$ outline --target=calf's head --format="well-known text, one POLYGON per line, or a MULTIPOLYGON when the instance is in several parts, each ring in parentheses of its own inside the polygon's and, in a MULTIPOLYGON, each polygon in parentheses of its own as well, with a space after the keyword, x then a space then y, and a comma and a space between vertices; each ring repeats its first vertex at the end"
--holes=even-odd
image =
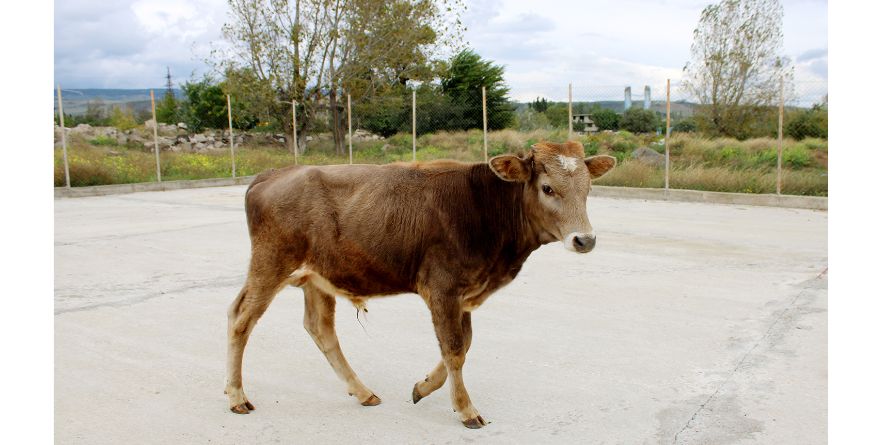
POLYGON ((585 158, 582 145, 574 140, 561 144, 544 142, 533 145, 528 156, 502 155, 489 159, 489 166, 498 177, 505 181, 524 183, 524 210, 542 242, 562 241, 566 249, 581 253, 591 252, 596 243, 596 236, 588 218, 586 204, 592 180, 600 177, 613 168, 616 163, 615 157, 602 155, 585 158))

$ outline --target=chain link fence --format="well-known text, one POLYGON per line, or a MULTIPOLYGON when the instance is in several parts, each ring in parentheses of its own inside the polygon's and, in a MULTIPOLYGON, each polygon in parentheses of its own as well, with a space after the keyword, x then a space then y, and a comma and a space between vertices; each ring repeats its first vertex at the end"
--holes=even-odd
MULTIPOLYGON (((178 114, 169 115, 169 96, 145 90, 143 97, 130 97, 126 104, 86 104, 82 114, 107 125, 84 126, 79 115, 65 114, 65 139, 57 126, 56 186, 250 176, 267 169, 299 164, 381 163, 453 159, 475 163, 506 152, 525 152, 534 142, 576 140, 584 144, 586 155, 609 154, 619 158, 619 168, 600 180, 600 184, 768 193, 827 194, 827 82, 790 82, 776 98, 765 103, 730 106, 699 101, 684 81, 674 80, 668 84, 632 86, 564 85, 564 100, 541 98, 521 103, 509 102, 499 93, 483 89, 444 93, 438 85, 409 86, 400 93, 371 98, 350 96, 345 90, 309 103, 280 101, 278 109, 255 117, 233 96, 224 96, 224 106, 203 110, 183 110, 188 101, 171 100, 179 105, 178 114)), ((58 107, 84 108, 82 102, 59 100, 56 106, 56 124, 62 116, 58 107)), ((66 93, 59 88, 57 98, 66 93)))

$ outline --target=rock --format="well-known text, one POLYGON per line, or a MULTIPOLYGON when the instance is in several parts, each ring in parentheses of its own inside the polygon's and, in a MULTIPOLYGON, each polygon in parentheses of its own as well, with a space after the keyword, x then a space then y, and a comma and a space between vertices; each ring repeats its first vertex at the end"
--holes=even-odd
POLYGON ((643 164, 660 167, 663 167, 665 162, 665 156, 662 154, 654 150, 647 147, 641 147, 634 150, 630 156, 643 164))
POLYGON ((381 136, 377 135, 365 130, 358 129, 353 132, 353 136, 354 140, 377 140, 382 139, 381 136))
POLYGON ((144 124, 145 128, 149 130, 153 130, 156 125, 156 121, 152 119, 147 119, 144 124))
POLYGON ((178 122, 176 126, 180 129, 187 130, 188 128, 188 127, 185 123, 181 122, 178 122))
POLYGON ((87 124, 78 124, 78 125, 70 129, 69 130, 70 133, 77 134, 88 134, 92 133, 93 129, 93 127, 87 124))
POLYGON ((198 144, 206 142, 208 138, 205 135, 201 134, 195 134, 190 137, 190 142, 194 143, 198 143, 198 144))

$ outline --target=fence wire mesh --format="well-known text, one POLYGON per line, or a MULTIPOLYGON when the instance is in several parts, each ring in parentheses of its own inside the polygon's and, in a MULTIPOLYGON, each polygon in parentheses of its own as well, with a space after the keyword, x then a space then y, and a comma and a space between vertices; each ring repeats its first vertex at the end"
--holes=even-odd
MULTIPOLYGON (((571 138, 584 144, 586 155, 611 154, 620 160, 619 167, 598 182, 602 184, 678 188, 771 193, 779 189, 779 177, 787 194, 827 194, 827 82, 796 81, 785 84, 782 121, 783 143, 778 144, 780 97, 762 103, 731 106, 699 100, 685 81, 671 80, 669 92, 667 84, 633 85, 564 85, 560 100, 541 97, 525 102, 512 102, 497 91, 486 91, 485 127, 483 89, 478 87, 455 92, 445 91, 438 85, 407 85, 399 93, 373 97, 349 97, 347 90, 297 103, 283 100, 259 113, 231 95, 230 124, 227 104, 208 106, 183 96, 155 90, 155 110, 151 109, 150 90, 123 97, 88 97, 78 90, 62 90, 71 182, 72 186, 255 175, 264 170, 298 164, 382 163, 446 158, 474 162, 507 152, 525 152, 532 144, 544 140, 561 142, 571 138), (155 143, 159 149, 160 179, 156 173, 155 143), (160 122, 154 138, 153 112, 160 122), (671 132, 666 136, 669 112, 671 132), (665 171, 664 156, 670 161, 665 171)), ((65 185, 65 162, 57 127, 56 186, 65 185)), ((227 100, 220 88, 215 94, 227 100)))

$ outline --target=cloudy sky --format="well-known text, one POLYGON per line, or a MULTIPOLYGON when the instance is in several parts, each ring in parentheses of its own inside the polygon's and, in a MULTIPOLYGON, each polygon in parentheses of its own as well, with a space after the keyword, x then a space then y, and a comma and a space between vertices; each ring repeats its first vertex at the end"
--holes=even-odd
MULTIPOLYGON (((506 67, 506 80, 515 99, 526 100, 536 97, 565 98, 568 82, 573 82, 576 96, 619 94, 620 88, 630 84, 638 94, 644 85, 652 85, 656 96, 667 78, 678 79, 689 56, 693 30, 707 0, 610 1, 584 0, 466 0, 467 10, 463 18, 468 28, 465 39, 482 56, 506 67)), ((220 28, 227 18, 226 0, 68 0, 55 2, 55 80, 67 88, 145 88, 163 86, 167 65, 171 69, 175 82, 181 82, 203 74, 211 43, 220 41, 220 28)), ((784 53, 795 61, 797 81, 826 80, 828 55, 827 22, 827 2, 816 0, 784 0, 784 53)))

